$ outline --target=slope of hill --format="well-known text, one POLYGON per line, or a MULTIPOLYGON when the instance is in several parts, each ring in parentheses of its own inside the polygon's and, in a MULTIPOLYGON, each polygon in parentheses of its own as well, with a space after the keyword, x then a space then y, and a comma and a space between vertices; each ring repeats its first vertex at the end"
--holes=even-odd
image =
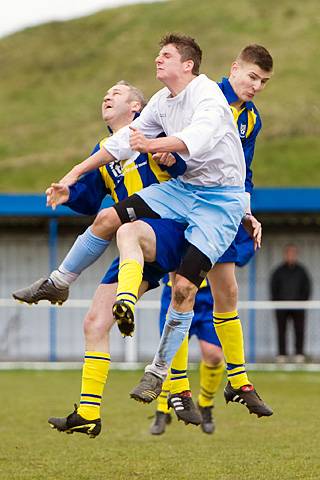
POLYGON ((319 44, 319 12, 317 0, 302 2, 296 0, 270 1, 234 0, 227 2, 207 0, 173 0, 166 2, 130 6, 104 11, 88 17, 66 22, 56 22, 28 29, 0 40, 0 100, 2 113, 0 120, 0 191, 43 191, 50 182, 58 179, 75 163, 85 158, 95 144, 104 134, 104 126, 100 118, 100 103, 106 89, 120 79, 126 79, 143 89, 148 96, 160 87, 154 76, 154 62, 160 37, 168 31, 182 31, 196 37, 204 52, 202 71, 216 80, 227 73, 231 62, 242 46, 252 42, 261 43, 271 50, 275 63, 275 76, 256 102, 262 115, 264 128, 258 143, 255 162, 255 185, 320 185, 319 103, 318 99, 319 65, 316 48, 319 44))

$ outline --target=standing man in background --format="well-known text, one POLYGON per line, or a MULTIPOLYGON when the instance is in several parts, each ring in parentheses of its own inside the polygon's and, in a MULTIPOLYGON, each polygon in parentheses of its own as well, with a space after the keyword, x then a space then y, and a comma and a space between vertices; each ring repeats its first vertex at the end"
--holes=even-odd
MULTIPOLYGON (((274 301, 305 301, 310 299, 312 287, 311 280, 308 271, 303 265, 298 262, 298 250, 296 245, 292 244, 285 245, 283 253, 284 261, 272 273, 270 282, 271 298, 274 301)), ((282 309, 275 311, 278 337, 278 351, 277 362, 284 363, 287 357, 287 327, 290 320, 292 320, 293 324, 295 339, 295 352, 294 361, 302 364, 305 360, 304 346, 305 332, 305 309, 282 309)))

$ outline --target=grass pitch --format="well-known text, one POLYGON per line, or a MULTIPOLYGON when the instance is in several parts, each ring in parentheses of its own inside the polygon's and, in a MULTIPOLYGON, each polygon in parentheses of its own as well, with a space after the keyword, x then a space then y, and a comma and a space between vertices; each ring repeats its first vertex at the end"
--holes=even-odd
MULTIPOLYGON (((320 457, 319 453, 320 437, 319 403, 320 373, 252 373, 251 376, 261 394, 274 409, 274 417, 258 419, 239 404, 224 405, 222 390, 218 393, 215 412, 217 430, 213 436, 203 434, 199 427, 187 426, 175 420, 161 437, 152 437, 148 431, 155 405, 144 406, 128 399, 128 393, 141 376, 141 372, 125 372, 111 371, 103 406, 103 432, 95 440, 80 434, 68 435, 51 430, 46 419, 53 415, 62 416, 71 412, 73 402, 79 399, 80 372, 28 372, 16 371, 11 372, 1 372, 0 475, 0 480, 60 480, 64 479, 117 480, 128 479, 151 480, 187 480, 191 479, 244 480, 266 480, 319 479, 320 457)), ((198 374, 191 372, 191 380, 194 392, 198 390, 198 374)))

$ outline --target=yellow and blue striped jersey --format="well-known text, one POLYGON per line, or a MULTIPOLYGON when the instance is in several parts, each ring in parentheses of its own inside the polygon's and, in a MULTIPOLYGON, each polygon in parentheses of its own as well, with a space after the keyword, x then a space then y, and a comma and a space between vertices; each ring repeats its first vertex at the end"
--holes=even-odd
POLYGON ((231 104, 237 101, 238 97, 234 91, 228 79, 223 77, 222 81, 218 84, 230 105, 238 130, 244 153, 246 165, 246 169, 245 190, 250 193, 252 193, 253 188, 251 164, 253 160, 256 138, 262 126, 261 118, 258 111, 253 102, 244 102, 240 111, 233 107, 231 104))
MULTIPOLYGON (((186 165, 180 156, 175 153, 176 163, 170 167, 161 166, 153 159, 151 154, 135 152, 130 159, 119 161, 115 161, 103 166, 96 170, 85 175, 75 184, 70 187, 70 193, 69 200, 64 204, 77 212, 84 214, 92 215, 97 213, 105 196, 109 194, 116 203, 137 192, 143 188, 155 183, 159 183, 180 175, 184 173, 186 165)), ((100 149, 105 139, 105 137, 96 145, 91 154, 92 155, 100 149)))
MULTIPOLYGON (((162 169, 152 157, 152 154, 150 154, 135 152, 132 157, 126 160, 111 162, 110 164, 100 167, 100 172, 106 187, 115 203, 118 202, 137 192, 143 188, 155 183, 159 183, 167 180, 172 177, 167 171, 162 169)), ((100 148, 103 143, 105 139, 100 142, 100 148)))

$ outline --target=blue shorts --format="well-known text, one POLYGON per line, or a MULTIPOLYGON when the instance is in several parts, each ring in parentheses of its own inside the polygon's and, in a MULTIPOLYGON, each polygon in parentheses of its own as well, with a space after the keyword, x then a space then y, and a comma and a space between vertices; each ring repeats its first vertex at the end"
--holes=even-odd
POLYGON ((151 185, 137 193, 151 208, 163 218, 171 219, 188 225, 185 233, 186 239, 208 257, 213 265, 220 258, 234 240, 246 206, 247 198, 242 187, 209 187, 197 186, 185 183, 178 179, 170 179, 169 181, 151 185))
POLYGON ((234 240, 224 254, 218 259, 217 263, 234 263, 238 266, 241 267, 247 264, 254 255, 255 254, 254 245, 253 241, 244 228, 241 223, 239 227, 237 234, 234 240))
MULTIPOLYGON (((210 289, 210 287, 206 287, 199 289, 196 297, 194 309, 194 315, 189 332, 189 338, 195 335, 199 340, 203 340, 211 344, 221 347, 221 345, 213 325, 213 301, 210 289)), ((160 324, 160 332, 161 334, 166 320, 166 316, 171 300, 171 288, 167 286, 164 286, 161 299, 161 305, 159 322, 160 324)))
MULTIPOLYGON (((177 270, 181 262, 182 257, 187 247, 188 243, 186 242, 184 234, 186 226, 181 223, 166 219, 153 219, 143 218, 142 220, 151 226, 155 233, 156 237, 156 261, 151 263, 146 262, 144 266, 143 277, 149 284, 149 290, 158 287, 160 279, 167 273, 177 270)), ((118 278, 119 258, 116 258, 113 262, 101 281, 102 284, 110 284, 118 282, 118 278)))
MULTIPOLYGON (((194 315, 189 333, 189 339, 192 335, 196 335, 198 339, 203 340, 220 347, 221 345, 214 328, 212 319, 213 305, 213 299, 211 293, 210 286, 199 288, 195 301, 194 310, 194 315)), ((235 239, 225 253, 219 259, 217 263, 225 263, 232 262, 241 267, 247 264, 255 253, 253 241, 241 224, 235 239)), ((160 319, 160 331, 162 332, 166 318, 166 314, 171 300, 171 287, 165 285, 163 289, 161 300, 160 319)), ((168 275, 164 280, 165 283, 169 281, 168 275)))

